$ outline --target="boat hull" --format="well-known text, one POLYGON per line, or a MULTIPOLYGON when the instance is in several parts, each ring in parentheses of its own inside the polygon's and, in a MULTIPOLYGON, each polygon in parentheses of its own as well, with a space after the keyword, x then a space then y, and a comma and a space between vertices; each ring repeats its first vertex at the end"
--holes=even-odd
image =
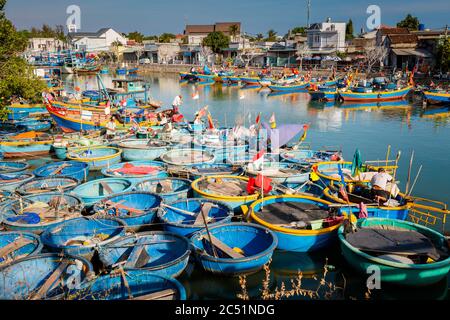
POLYGON ((345 92, 340 92, 340 97, 345 101, 388 101, 405 99, 405 98, 411 90, 411 86, 403 89, 387 92, 377 92, 367 93, 345 92))

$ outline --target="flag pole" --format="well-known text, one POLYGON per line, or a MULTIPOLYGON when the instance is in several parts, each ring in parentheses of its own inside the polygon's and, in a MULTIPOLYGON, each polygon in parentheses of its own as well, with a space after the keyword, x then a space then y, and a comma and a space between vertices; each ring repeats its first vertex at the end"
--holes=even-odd
POLYGON ((265 154, 262 155, 261 173, 261 205, 261 209, 265 208, 264 207, 264 170, 263 172, 264 164, 264 158, 265 154))

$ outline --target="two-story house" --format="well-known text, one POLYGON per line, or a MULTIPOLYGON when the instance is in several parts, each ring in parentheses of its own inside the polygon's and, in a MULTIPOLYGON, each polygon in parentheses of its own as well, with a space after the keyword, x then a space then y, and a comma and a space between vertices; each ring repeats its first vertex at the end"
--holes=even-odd
POLYGON ((241 22, 219 22, 212 25, 186 25, 184 33, 188 40, 188 45, 201 45, 204 38, 208 36, 209 33, 216 32, 221 32, 230 37, 231 42, 240 42, 241 26, 241 22))
POLYGON ((311 54, 320 55, 328 55, 337 52, 344 52, 346 48, 345 38, 346 30, 346 22, 332 22, 330 17, 326 22, 312 24, 307 30, 307 43, 311 54))
POLYGON ((95 32, 69 32, 68 36, 74 49, 78 50, 82 50, 88 52, 93 52, 108 51, 114 43, 121 43, 124 47, 127 43, 127 39, 120 33, 111 28, 103 28, 95 32))

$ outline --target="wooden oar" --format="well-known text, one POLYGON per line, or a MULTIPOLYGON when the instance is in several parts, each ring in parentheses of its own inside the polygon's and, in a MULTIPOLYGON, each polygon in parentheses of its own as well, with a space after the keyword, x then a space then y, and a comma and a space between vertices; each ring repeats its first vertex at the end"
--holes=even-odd
POLYGON ((18 237, 12 242, 8 244, 2 248, 0 248, 0 257, 5 257, 15 251, 29 244, 33 243, 33 241, 29 239, 27 239, 23 237, 18 237))
POLYGON ((175 300, 177 296, 177 291, 173 289, 168 289, 164 290, 145 295, 139 296, 129 300, 175 300))
POLYGON ((68 262, 61 262, 58 266, 50 276, 39 289, 37 292, 30 297, 30 300, 35 300, 42 299, 47 293, 55 283, 55 282, 59 280, 59 279, 70 263, 68 262))
POLYGON ((126 269, 127 268, 139 268, 143 266, 148 263, 148 261, 150 258, 147 253, 145 249, 145 245, 144 244, 146 240, 145 238, 139 238, 131 252, 125 264, 126 269))
POLYGON ((237 252, 211 234, 209 234, 207 239, 210 243, 212 248, 217 248, 230 257, 234 259, 244 258, 245 256, 237 252))
POLYGON ((51 176, 52 176, 60 173, 65 167, 69 166, 69 165, 65 163, 59 166, 53 171, 48 175, 51 176))
POLYGON ((119 203, 115 203, 111 201, 106 201, 105 204, 106 205, 112 208, 118 209, 122 209, 134 214, 143 214, 144 212, 145 211, 137 209, 127 206, 123 205, 119 203))
POLYGON ((197 226, 203 223, 203 218, 204 216, 207 220, 208 219, 209 213, 213 205, 211 202, 207 202, 202 204, 200 211, 197 215, 197 216, 193 224, 195 226, 197 226))
POLYGON ((103 190, 107 192, 109 194, 113 194, 114 192, 111 188, 105 181, 101 181, 100 184, 102 186, 103 190))

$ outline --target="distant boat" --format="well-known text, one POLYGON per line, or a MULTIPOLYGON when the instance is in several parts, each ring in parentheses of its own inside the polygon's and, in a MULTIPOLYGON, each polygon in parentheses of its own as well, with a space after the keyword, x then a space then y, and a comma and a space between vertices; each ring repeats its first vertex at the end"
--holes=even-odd
POLYGON ((271 85, 267 86, 273 91, 296 91, 305 89, 309 87, 309 83, 307 82, 302 82, 302 83, 290 85, 271 85))
POLYGON ((408 87, 401 89, 390 91, 368 92, 361 93, 359 92, 348 91, 339 93, 344 101, 382 101, 399 100, 404 99, 407 95, 412 89, 409 85, 408 87))
POLYGON ((427 102, 428 102, 432 104, 450 104, 450 93, 446 92, 440 92, 424 91, 424 96, 427 102))

